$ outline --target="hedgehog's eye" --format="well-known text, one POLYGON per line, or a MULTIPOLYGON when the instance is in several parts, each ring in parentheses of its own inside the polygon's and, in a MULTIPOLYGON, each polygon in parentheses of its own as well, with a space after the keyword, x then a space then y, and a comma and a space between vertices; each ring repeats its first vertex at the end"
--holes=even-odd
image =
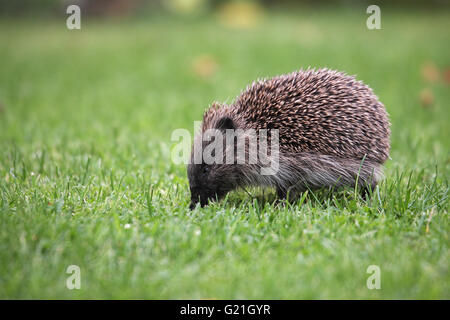
POLYGON ((202 169, 202 174, 206 175, 207 174, 208 174, 210 170, 209 166, 204 166, 202 169))

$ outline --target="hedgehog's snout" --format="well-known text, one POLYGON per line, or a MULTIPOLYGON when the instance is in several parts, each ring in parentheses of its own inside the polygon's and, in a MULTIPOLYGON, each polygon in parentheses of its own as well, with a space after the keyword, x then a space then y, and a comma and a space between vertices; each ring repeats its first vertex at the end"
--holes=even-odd
POLYGON ((193 210, 196 206, 197 203, 200 202, 200 196, 195 192, 193 188, 190 189, 191 195, 190 210, 193 210))
POLYGON ((206 205, 206 203, 199 201, 191 200, 190 207, 189 205, 190 210, 194 210, 196 207, 199 202, 201 207, 205 207, 206 205))
POLYGON ((189 185, 191 197, 190 210, 194 209, 199 202, 202 208, 207 205, 208 201, 208 191, 205 187, 205 177, 201 173, 204 167, 200 165, 188 165, 188 173, 189 185))
POLYGON ((190 208, 191 210, 195 209, 196 206, 199 202, 202 208, 203 207, 207 205, 208 198, 205 195, 199 188, 192 188, 190 189, 191 193, 191 199, 190 208))

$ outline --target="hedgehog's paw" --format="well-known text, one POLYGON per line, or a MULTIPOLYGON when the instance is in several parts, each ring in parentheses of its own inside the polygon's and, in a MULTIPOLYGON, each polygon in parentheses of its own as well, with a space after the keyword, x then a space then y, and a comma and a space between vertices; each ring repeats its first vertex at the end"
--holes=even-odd
POLYGON ((276 188, 277 196, 278 200, 281 201, 286 200, 292 203, 293 203, 300 198, 300 197, 304 191, 303 189, 299 190, 301 189, 288 188, 287 190, 282 188, 276 188))
POLYGON ((377 181, 373 181, 370 183, 365 183, 361 188, 360 193, 363 198, 367 200, 369 200, 374 193, 376 189, 378 183, 377 181))

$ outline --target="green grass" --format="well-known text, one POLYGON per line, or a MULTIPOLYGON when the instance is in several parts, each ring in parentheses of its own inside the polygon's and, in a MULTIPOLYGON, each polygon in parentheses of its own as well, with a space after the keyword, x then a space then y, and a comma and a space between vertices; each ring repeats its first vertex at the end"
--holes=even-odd
POLYGON ((450 66, 450 12, 382 11, 382 30, 370 31, 365 28, 366 11, 333 10, 267 14, 262 23, 249 30, 231 30, 212 19, 180 19, 151 16, 145 19, 113 21, 82 20, 82 31, 67 31, 64 19, 49 21, 5 19, 0 25, 0 298, 290 298, 369 298, 450 298, 449 257, 448 181, 450 161, 449 88, 442 80, 431 84, 422 79, 421 68, 429 60, 442 69, 450 66), (234 192, 223 202, 189 212, 189 191, 185 168, 170 161, 171 132, 178 127, 193 130, 193 120, 200 120, 203 110, 213 101, 230 101, 250 82, 261 77, 277 75, 307 66, 332 68, 349 72, 370 85, 389 111, 392 124, 392 150, 381 186, 368 202, 351 191, 309 193, 296 204, 273 203, 273 194, 250 189, 254 199, 244 192, 234 192), (218 65, 211 77, 202 77, 193 72, 192 62, 206 54, 218 65), (81 290, 67 290, 65 269, 71 264, 81 267, 81 290), (381 290, 367 290, 367 266, 378 265, 381 270, 381 290), (418 95, 424 87, 433 91, 435 102, 431 108, 423 108, 418 95))

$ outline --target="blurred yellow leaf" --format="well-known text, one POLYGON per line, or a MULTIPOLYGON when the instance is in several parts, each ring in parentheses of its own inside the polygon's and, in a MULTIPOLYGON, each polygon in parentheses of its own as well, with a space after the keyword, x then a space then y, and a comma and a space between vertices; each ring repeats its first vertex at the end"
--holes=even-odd
POLYGON ((439 81, 440 75, 439 71, 434 62, 429 61, 422 66, 421 72, 423 79, 429 82, 434 82, 432 83, 439 81))
POLYGON ((450 68, 446 68, 443 72, 443 77, 444 81, 446 84, 450 84, 450 68))
POLYGON ((213 56, 209 55, 203 55, 196 57, 192 62, 192 69, 195 74, 199 76, 204 78, 208 78, 215 74, 218 68, 218 65, 216 61, 213 56))
POLYGON ((169 10, 178 14, 188 14, 200 9, 205 6, 205 0, 166 0, 165 3, 169 10))
POLYGON ((249 29, 256 26, 261 20, 263 16, 264 11, 261 5, 254 1, 231 1, 233 2, 228 2, 223 5, 218 9, 218 13, 219 21, 225 25, 229 27, 241 29, 249 29))
POLYGON ((430 88, 424 88, 420 93, 420 100, 423 107, 427 108, 431 107, 434 103, 434 95, 430 88))

